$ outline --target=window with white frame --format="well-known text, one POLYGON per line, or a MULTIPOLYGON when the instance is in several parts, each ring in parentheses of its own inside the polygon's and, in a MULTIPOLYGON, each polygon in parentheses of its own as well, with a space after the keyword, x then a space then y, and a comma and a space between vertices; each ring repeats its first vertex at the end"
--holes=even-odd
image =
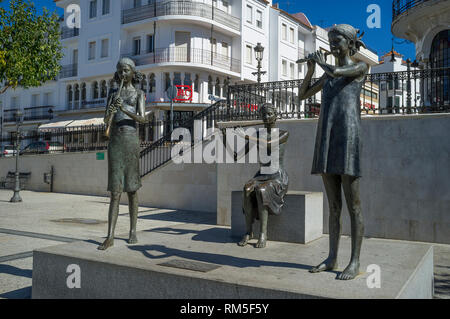
POLYGON ((88 50, 88 60, 94 60, 95 58, 96 46, 96 42, 94 41, 90 42, 89 41, 88 50))
POLYGON ((287 38, 287 26, 286 24, 282 24, 282 40, 285 40, 286 42, 287 38))
POLYGON ((229 11, 229 4, 228 0, 223 0, 222 2, 223 6, 223 10, 228 13, 229 11))
POLYGON ((282 74, 283 76, 287 76, 287 62, 286 60, 282 60, 282 74))
POLYGON ((140 55, 141 49, 141 38, 139 37, 137 37, 133 39, 133 55, 140 55))
POLYGON ((154 47, 154 36, 152 35, 147 35, 147 53, 153 53, 155 48, 154 47))
POLYGON ((292 79, 295 78, 295 67, 294 63, 290 63, 290 76, 292 79))
POLYGON ((48 106, 52 104, 52 92, 47 92, 43 94, 45 95, 44 96, 43 105, 48 106))
POLYGON ((38 94, 33 94, 31 100, 31 106, 34 107, 38 106, 39 98, 40 95, 38 94))
POLYGON ((97 0, 92 0, 90 1, 89 12, 89 18, 92 19, 97 17, 97 0))
POLYGON ((101 44, 101 58, 104 58, 109 56, 109 39, 102 39, 101 44))
POLYGON ((253 49, 252 51, 252 46, 248 45, 246 45, 246 53, 245 60, 247 64, 253 64, 253 60, 252 57, 253 57, 252 53, 253 49))
POLYGON ((261 29, 263 28, 263 16, 262 11, 258 10, 256 10, 256 26, 261 29))
POLYGON ((222 54, 224 57, 228 57, 228 44, 224 42, 222 42, 222 54))
POLYGON ((246 21, 251 24, 252 24, 253 20, 253 10, 252 6, 248 5, 247 4, 246 11, 246 21))
POLYGON ((106 15, 110 13, 110 1, 112 0, 102 0, 102 15, 106 15))
POLYGON ((289 41, 292 43, 294 43, 295 33, 294 28, 290 28, 289 37, 289 41))
POLYGON ((217 40, 214 38, 212 38, 211 41, 211 50, 215 57, 217 56, 217 40))
POLYGON ((18 98, 16 95, 15 97, 11 97, 11 109, 16 109, 18 106, 18 98))

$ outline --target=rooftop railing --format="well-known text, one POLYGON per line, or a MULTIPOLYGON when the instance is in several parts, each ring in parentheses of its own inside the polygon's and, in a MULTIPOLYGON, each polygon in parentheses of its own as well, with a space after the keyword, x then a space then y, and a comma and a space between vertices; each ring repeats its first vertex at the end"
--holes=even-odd
POLYGON ((411 9, 425 2, 430 1, 434 1, 432 0, 393 0, 393 21, 399 16, 411 9))
POLYGON ((204 3, 187 1, 168 1, 166 2, 159 2, 125 10, 122 11, 122 24, 125 24, 152 18, 157 17, 173 15, 179 15, 200 17, 215 21, 233 29, 237 31, 240 31, 241 22, 239 18, 233 16, 213 6, 204 3))
POLYGON ((80 29, 78 28, 70 28, 66 26, 62 26, 64 27, 61 27, 61 39, 65 39, 73 37, 79 36, 79 33, 80 29))
POLYGON ((153 52, 137 55, 132 53, 122 54, 122 57, 129 57, 133 59, 137 66, 160 63, 168 63, 172 62, 187 63, 192 63, 206 65, 216 67, 237 73, 241 73, 241 65, 240 60, 206 50, 193 48, 189 49, 185 48, 175 48, 165 48, 157 49, 153 52))
POLYGON ((68 65, 65 65, 61 67, 60 74, 60 78, 63 78, 74 77, 78 75, 78 65, 76 64, 72 64, 68 65))

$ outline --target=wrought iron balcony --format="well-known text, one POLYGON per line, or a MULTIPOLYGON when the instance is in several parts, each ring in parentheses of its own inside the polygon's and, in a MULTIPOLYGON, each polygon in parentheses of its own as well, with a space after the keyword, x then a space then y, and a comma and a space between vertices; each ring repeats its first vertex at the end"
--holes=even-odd
POLYGON ((60 73, 60 78, 63 78, 74 77, 78 75, 78 65, 76 64, 72 64, 68 65, 62 66, 60 73))
POLYGON ((81 101, 81 108, 84 109, 96 108, 101 107, 105 107, 106 105, 106 98, 100 98, 102 99, 98 99, 87 101, 81 101))
POLYGON ((393 21, 398 17, 409 10, 425 2, 430 1, 434 1, 432 0, 393 0, 393 21))
MULTIPOLYGON (((28 107, 24 108, 23 115, 23 121, 30 121, 49 120, 53 118, 53 111, 49 113, 49 110, 53 110, 54 106, 40 106, 36 107, 28 107)), ((19 109, 12 109, 8 110, 4 110, 5 114, 4 121, 6 123, 16 122, 15 112, 19 109)))
POLYGON ((70 28, 66 26, 62 26, 64 27, 61 27, 61 39, 65 39, 73 37, 75 37, 79 36, 79 33, 80 29, 78 28, 70 28))
POLYGON ((128 57, 133 59, 137 66, 150 64, 175 62, 182 63, 190 63, 199 64, 216 67, 229 71, 240 73, 241 64, 240 60, 231 58, 227 56, 219 54, 207 50, 191 48, 193 49, 181 48, 160 48, 162 49, 157 49, 153 52, 140 55, 135 55, 131 53, 126 54, 122 54, 122 57, 128 57))
POLYGON ((166 2, 160 2, 146 5, 134 8, 128 9, 122 11, 122 24, 130 23, 156 17, 175 15, 195 16, 212 20, 227 26, 237 31, 240 31, 241 22, 239 18, 233 16, 215 7, 205 3, 185 1, 168 1, 166 2))

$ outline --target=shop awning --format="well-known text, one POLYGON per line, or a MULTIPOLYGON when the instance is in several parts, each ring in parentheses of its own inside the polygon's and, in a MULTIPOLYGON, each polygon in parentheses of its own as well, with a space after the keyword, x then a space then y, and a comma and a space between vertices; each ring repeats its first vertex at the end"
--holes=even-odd
POLYGON ((70 123, 66 126, 68 129, 72 129, 76 127, 87 126, 100 126, 104 124, 104 118, 102 117, 92 117, 90 118, 84 118, 75 120, 70 123))
POLYGON ((51 122, 49 122, 38 127, 38 131, 49 131, 51 130, 64 128, 68 125, 74 121, 74 119, 67 120, 63 120, 59 119, 59 120, 51 122))

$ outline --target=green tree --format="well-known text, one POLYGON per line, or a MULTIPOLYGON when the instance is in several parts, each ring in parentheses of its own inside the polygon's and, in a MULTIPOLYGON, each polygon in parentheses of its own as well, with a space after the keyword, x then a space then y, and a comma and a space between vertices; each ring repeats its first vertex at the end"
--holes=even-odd
POLYGON ((4 93, 10 88, 15 88, 18 86, 25 88, 40 86, 47 81, 55 79, 58 75, 61 67, 59 63, 62 57, 60 38, 60 27, 56 13, 50 13, 45 7, 42 15, 38 15, 37 11, 33 3, 28 0, 10 0, 9 5, 9 10, 0 7, 0 94, 4 93))

